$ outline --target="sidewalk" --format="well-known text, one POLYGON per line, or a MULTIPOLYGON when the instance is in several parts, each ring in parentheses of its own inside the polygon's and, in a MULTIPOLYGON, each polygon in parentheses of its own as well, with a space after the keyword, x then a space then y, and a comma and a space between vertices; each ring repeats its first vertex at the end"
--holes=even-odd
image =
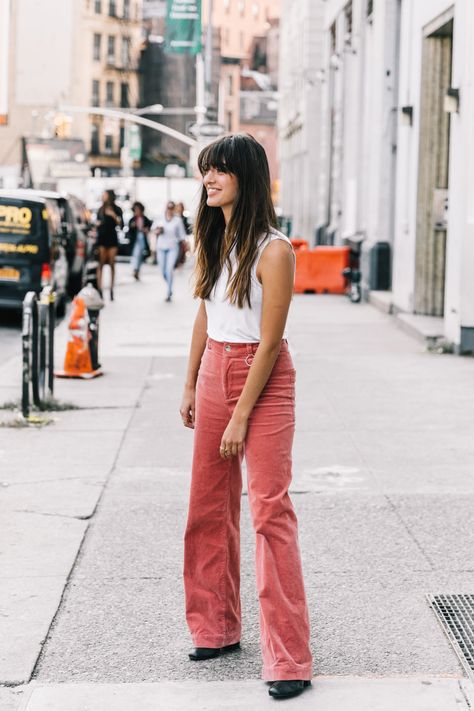
MULTIPOLYGON (((274 705, 259 677, 258 617, 253 569, 253 538, 247 508, 244 503, 242 535, 242 590, 245 634, 241 654, 193 666, 185 655, 190 644, 184 620, 181 577, 182 543, 193 434, 181 426, 178 410, 190 331, 196 306, 187 294, 188 271, 177 274, 175 303, 164 304, 164 288, 154 267, 146 267, 142 284, 131 283, 128 265, 120 265, 116 302, 108 303, 101 317, 100 356, 106 375, 91 382, 56 381, 56 397, 83 408, 55 414, 56 422, 40 430, 0 429, 1 499, 0 683, 16 686, 0 690, 1 711, 167 710, 208 709, 261 709, 274 705)), ((472 526, 474 483, 473 403, 474 360, 426 354, 418 343, 395 328, 391 319, 368 305, 352 305, 344 298, 303 295, 294 297, 290 336, 298 377, 293 499, 297 510, 312 626, 316 676, 313 689, 291 703, 302 709, 372 711, 465 711, 471 688, 425 597, 427 593, 468 593, 474 590, 474 533, 472 526)), ((0 368, 0 402, 19 396, 19 358, 14 358, 0 368)), ((66 333, 65 323, 58 328, 57 363, 63 361, 66 333)))

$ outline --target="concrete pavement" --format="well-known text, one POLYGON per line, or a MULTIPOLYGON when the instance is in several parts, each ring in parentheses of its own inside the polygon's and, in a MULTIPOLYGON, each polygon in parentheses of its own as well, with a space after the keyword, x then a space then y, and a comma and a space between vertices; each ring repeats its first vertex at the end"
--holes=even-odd
MULTIPOLYGON (((56 414, 56 422, 41 431, 0 429, 1 500, 2 582, 0 630, 0 681, 19 685, 0 694, 2 709, 82 711, 89 708, 170 709, 231 707, 232 694, 238 694, 239 709, 267 707, 266 688, 259 680, 258 617, 253 574, 253 538, 246 505, 243 513, 242 590, 245 630, 241 655, 192 666, 185 657, 189 642, 184 620, 180 561, 193 433, 181 427, 178 410, 188 342, 195 307, 188 295, 188 272, 178 273, 175 303, 165 304, 162 284, 154 267, 147 267, 141 284, 132 283, 128 265, 121 265, 117 300, 107 306, 101 318, 101 358, 107 375, 93 382, 57 381, 57 397, 84 408, 56 414)), ((303 295, 294 298, 289 338, 298 372, 297 423, 293 493, 298 515, 312 625, 316 680, 313 690, 294 702, 305 708, 391 709, 447 711, 467 708, 468 683, 425 598, 426 593, 471 592, 474 586, 472 511, 474 488, 473 388, 474 360, 425 353, 418 343, 396 329, 391 319, 367 305, 352 305, 344 298, 303 295)), ((15 358, 0 370, 0 394, 9 400, 20 372, 15 358)), ((63 357, 66 331, 61 325, 57 341, 58 359, 63 357)))

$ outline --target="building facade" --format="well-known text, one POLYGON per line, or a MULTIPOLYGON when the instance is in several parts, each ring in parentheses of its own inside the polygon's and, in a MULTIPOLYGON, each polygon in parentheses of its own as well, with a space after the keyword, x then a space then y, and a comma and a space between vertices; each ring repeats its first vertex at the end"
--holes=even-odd
POLYGON ((395 217, 394 269, 392 302, 395 310, 431 318, 440 334, 461 353, 474 351, 474 280, 471 273, 474 257, 474 87, 472 82, 474 62, 474 7, 471 0, 430 0, 430 4, 412 0, 402 4, 400 57, 399 128, 395 217))
POLYGON ((393 313, 402 323, 432 339, 444 339, 459 353, 474 352, 474 281, 470 273, 474 258, 474 86, 472 82, 474 62, 474 4, 469 0, 328 0, 322 3, 301 1, 284 5, 281 28, 281 72, 280 147, 282 162, 282 202, 284 210, 293 218, 294 236, 307 236, 316 222, 318 243, 339 244, 362 240, 362 266, 364 294, 393 313), (308 112, 303 109, 313 90, 303 78, 313 72, 320 83, 320 118, 304 132, 308 112), (322 34, 322 50, 308 63, 301 54, 306 45, 304 35, 310 9, 320 11, 311 32, 313 45, 322 34), (308 179, 303 159, 311 153, 316 175, 308 179), (304 201, 302 184, 311 186, 311 205, 304 201))
POLYGON ((364 288, 390 287, 391 255, 394 238, 394 217, 397 138, 398 57, 401 2, 397 0, 330 0, 325 4, 324 27, 325 41, 323 75, 323 124, 321 148, 321 164, 324 177, 320 185, 320 222, 318 235, 321 241, 329 244, 354 243, 362 246, 364 288), (374 269, 371 257, 376 251, 384 260, 382 268, 374 269))
POLYGON ((138 59, 142 39, 141 18, 141 0, 50 0, 46 3, 38 3, 33 0, 1 0, 10 6, 7 95, 8 99, 8 116, 0 124, 0 160, 4 174, 19 175, 21 137, 33 135, 83 138, 90 155, 91 164, 106 170, 118 170, 120 166, 120 149, 125 141, 125 128, 118 120, 65 112, 61 106, 122 108, 127 109, 137 106, 139 93, 138 76, 138 59))
POLYGON ((291 234, 296 237, 305 238, 312 244, 316 228, 322 219, 322 211, 319 205, 321 184, 325 177, 321 159, 321 132, 323 125, 323 88, 324 40, 323 24, 325 4, 323 0, 283 0, 280 28, 280 55, 278 128, 280 167, 280 196, 279 201, 283 214, 291 221, 291 234))
POLYGON ((211 20, 213 28, 220 32, 220 65, 218 115, 218 122, 225 126, 226 130, 234 132, 240 130, 240 78, 241 68, 250 66, 252 61, 251 50, 254 37, 263 36, 271 30, 272 22, 279 19, 281 0, 202 0, 202 17, 205 28, 211 20))

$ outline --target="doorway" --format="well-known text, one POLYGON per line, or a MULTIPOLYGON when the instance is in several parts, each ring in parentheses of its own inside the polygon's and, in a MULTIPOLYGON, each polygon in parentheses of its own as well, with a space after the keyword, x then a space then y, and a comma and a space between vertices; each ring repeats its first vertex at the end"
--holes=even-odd
POLYGON ((452 62, 453 14, 452 10, 426 28, 423 39, 420 112, 420 133, 418 171, 415 291, 414 305, 416 313, 434 316, 444 316, 444 300, 447 234, 446 211, 448 192, 450 115, 444 110, 444 101, 447 90, 451 84, 452 62))

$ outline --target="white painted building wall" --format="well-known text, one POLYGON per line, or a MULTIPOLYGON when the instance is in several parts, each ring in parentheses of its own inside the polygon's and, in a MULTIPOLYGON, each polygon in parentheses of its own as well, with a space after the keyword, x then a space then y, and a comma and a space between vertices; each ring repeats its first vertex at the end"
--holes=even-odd
POLYGON ((283 0, 280 33, 280 69, 279 90, 281 95, 278 115, 281 182, 280 195, 280 205, 284 214, 292 218, 292 235, 306 239, 312 244, 315 229, 318 223, 318 206, 319 184, 322 167, 320 156, 321 92, 319 74, 322 66, 323 46, 322 20, 324 9, 323 0, 283 0))
MULTIPOLYGON (((461 98, 459 114, 451 114, 450 139, 449 198, 444 324, 446 338, 459 347, 461 340, 461 327, 474 330, 474 70, 474 5, 471 0, 457 0, 454 4, 453 69, 451 85, 459 89, 461 98)), ((416 229, 422 41, 424 27, 453 6, 452 0, 432 0, 428 3, 417 0, 403 3, 400 54, 400 86, 399 105, 413 106, 413 126, 399 125, 396 204, 395 209, 395 235, 393 289, 393 303, 397 309, 412 312, 414 307, 416 229)))
POLYGON ((364 234, 366 250, 379 241, 393 242, 393 200, 395 185, 396 114, 398 79, 398 34, 399 0, 374 0, 372 16, 367 14, 367 0, 352 0, 352 27, 350 31, 346 16, 347 0, 329 0, 326 4, 324 20, 325 43, 324 88, 325 121, 322 153, 328 166, 331 151, 332 180, 330 185, 327 176, 321 188, 321 200, 330 216, 326 221, 328 232, 335 234, 335 242, 339 243, 344 239, 364 234), (331 27, 336 27, 336 45, 331 47, 331 27))

